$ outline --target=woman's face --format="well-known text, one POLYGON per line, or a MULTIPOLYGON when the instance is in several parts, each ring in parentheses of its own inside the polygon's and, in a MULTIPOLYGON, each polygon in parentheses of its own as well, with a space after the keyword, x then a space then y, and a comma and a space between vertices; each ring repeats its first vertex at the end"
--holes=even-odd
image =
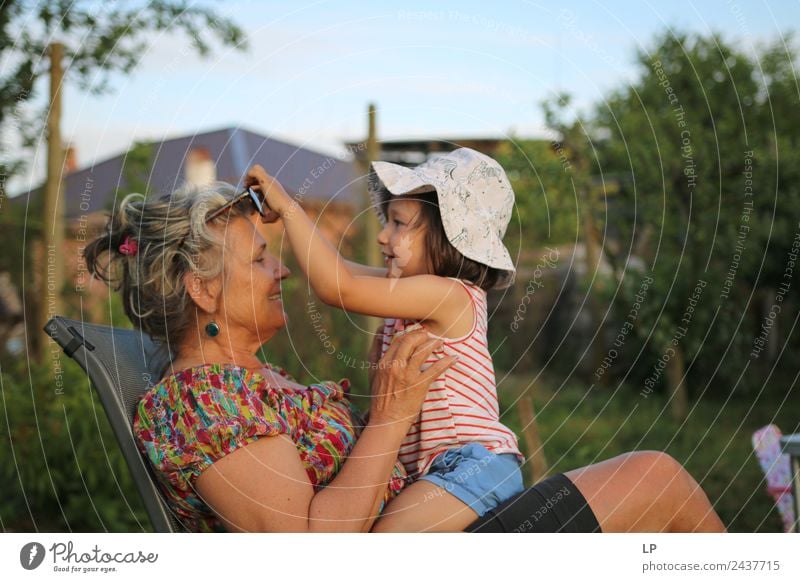
POLYGON ((428 273, 428 264, 425 246, 426 228, 422 225, 415 224, 423 202, 416 200, 408 200, 399 198, 390 200, 388 207, 386 224, 378 235, 378 242, 384 255, 389 277, 405 277, 428 273))
POLYGON ((256 336, 261 343, 267 342, 286 322, 286 314, 283 309, 280 284, 290 273, 280 260, 268 251, 266 241, 259 231, 257 214, 249 218, 239 217, 233 219, 227 224, 222 258, 224 262, 219 323, 232 333, 238 330, 256 336))

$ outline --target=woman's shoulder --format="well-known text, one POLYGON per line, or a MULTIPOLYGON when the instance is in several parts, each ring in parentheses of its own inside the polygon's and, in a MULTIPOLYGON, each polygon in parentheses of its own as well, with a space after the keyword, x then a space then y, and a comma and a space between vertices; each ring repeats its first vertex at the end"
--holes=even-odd
POLYGON ((204 364, 172 371, 144 392, 138 404, 134 420, 134 430, 150 429, 160 424, 162 428, 175 425, 179 419, 186 425, 208 425, 222 418, 254 414, 267 415, 265 408, 271 402, 269 387, 259 383, 250 370, 231 364, 204 364))
MULTIPOLYGON (((340 400, 345 397, 350 385, 346 380, 338 382, 329 381, 313 383, 307 390, 281 388, 267 379, 268 375, 233 364, 204 364, 173 371, 144 393, 137 407, 135 421, 136 428, 146 428, 160 422, 170 424, 177 419, 191 419, 200 424, 207 425, 217 422, 227 423, 237 417, 249 417, 266 418, 272 422, 292 410, 307 414, 323 406, 327 400, 340 400)), ((289 380, 294 379, 281 368, 267 363, 265 367, 289 380)))
POLYGON ((179 366, 166 373, 159 382, 150 387, 143 395, 142 401, 165 399, 169 402, 180 400, 182 396, 195 392, 213 389, 228 393, 242 391, 246 386, 248 378, 248 369, 232 364, 202 364, 190 366, 179 366))
POLYGON ((292 427, 277 399, 270 395, 279 391, 263 390, 258 378, 247 369, 227 364, 211 364, 187 368, 168 374, 158 383, 148 389, 139 402, 134 417, 134 433, 140 449, 178 490, 189 491, 188 481, 195 478, 208 466, 225 455, 262 437, 291 433, 292 427))

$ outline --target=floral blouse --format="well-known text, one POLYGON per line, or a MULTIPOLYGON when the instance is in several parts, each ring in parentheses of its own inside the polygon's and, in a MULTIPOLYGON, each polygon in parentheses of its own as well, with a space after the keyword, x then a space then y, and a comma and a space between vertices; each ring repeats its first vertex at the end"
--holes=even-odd
MULTIPOLYGON (((349 381, 316 383, 306 389, 276 388, 271 386, 262 374, 231 364, 206 364, 172 374, 150 388, 139 402, 134 419, 134 432, 138 447, 154 466, 161 488, 178 518, 190 531, 225 531, 223 524, 197 494, 193 484, 202 471, 224 456, 265 436, 285 434, 294 441, 311 483, 317 491, 326 486, 337 474, 359 436, 363 422, 347 397, 349 381)), ((384 505, 402 489, 407 479, 401 464, 396 463, 384 499, 384 505)), ((275 366, 265 366, 290 379, 285 371, 275 366)))

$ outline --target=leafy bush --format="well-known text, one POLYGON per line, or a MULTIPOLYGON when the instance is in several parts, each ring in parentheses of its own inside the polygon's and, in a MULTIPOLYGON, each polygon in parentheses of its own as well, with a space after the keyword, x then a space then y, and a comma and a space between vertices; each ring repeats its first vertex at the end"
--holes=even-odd
POLYGON ((100 403, 82 370, 53 346, 52 360, 62 367, 56 375, 48 365, 29 367, 25 360, 3 362, 0 383, 2 394, 0 421, 1 447, 6 452, 0 459, 0 477, 4 494, 0 499, 0 524, 5 531, 139 531, 150 529, 149 521, 100 403))

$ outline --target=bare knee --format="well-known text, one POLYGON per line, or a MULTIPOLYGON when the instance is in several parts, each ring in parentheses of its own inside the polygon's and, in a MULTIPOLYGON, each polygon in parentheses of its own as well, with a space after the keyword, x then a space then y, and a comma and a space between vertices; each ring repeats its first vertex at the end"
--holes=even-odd
POLYGON ((627 462, 634 464, 637 472, 641 475, 643 479, 654 479, 666 486, 681 485, 685 485, 688 480, 693 482, 692 478, 681 464, 669 454, 661 451, 638 451, 629 454, 629 458, 627 462))
POLYGON ((661 500, 664 508, 670 508, 669 523, 669 531, 706 531, 720 532, 725 531, 724 525, 716 513, 701 486, 678 461, 666 453, 654 451, 645 451, 635 454, 640 455, 636 462, 641 463, 641 470, 650 472, 650 476, 659 480, 654 484, 661 488, 661 500))
POLYGON ((702 492, 698 484, 683 466, 669 454, 661 451, 641 451, 632 453, 627 461, 633 465, 633 471, 640 476, 640 484, 647 483, 647 488, 655 493, 655 502, 662 506, 674 508, 682 506, 691 499, 702 492))
POLYGON ((670 508, 673 519, 679 519, 686 510, 707 504, 707 498, 698 483, 678 461, 668 454, 660 451, 644 451, 636 453, 637 457, 635 462, 641 466, 636 468, 642 472, 643 478, 653 482, 654 490, 661 491, 657 496, 663 508, 670 508))

